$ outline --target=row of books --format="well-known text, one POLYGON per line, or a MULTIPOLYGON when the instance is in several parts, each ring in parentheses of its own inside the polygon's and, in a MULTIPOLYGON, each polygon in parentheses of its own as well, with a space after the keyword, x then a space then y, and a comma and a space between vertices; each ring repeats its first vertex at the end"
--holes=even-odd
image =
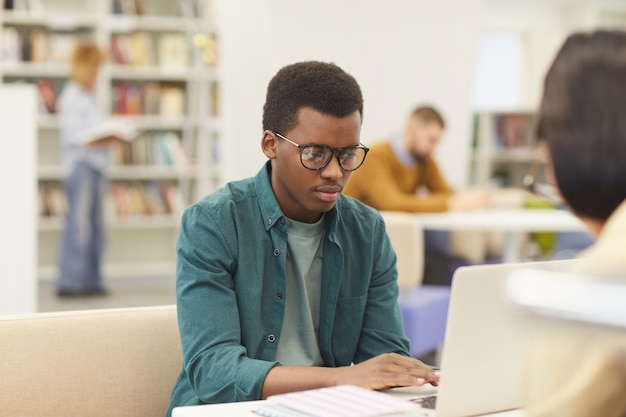
MULTIPOLYGON (((209 0, 111 0, 111 10, 113 14, 144 15, 177 16, 198 17, 202 8, 209 0)), ((40 13, 47 12, 44 3, 40 0, 3 0, 3 9, 22 12, 40 13)))
POLYGON ((39 63, 67 63, 69 59, 71 52, 77 38, 76 34, 64 33, 50 33, 41 28, 19 28, 7 26, 2 29, 2 57, 5 64, 15 64, 24 62, 39 63))
MULTIPOLYGON (((135 33, 113 35, 110 46, 112 58, 116 64, 140 67, 158 66, 165 69, 185 69, 190 67, 190 42, 185 34, 171 32, 159 34, 152 34, 145 32, 133 32, 135 33)), ((19 28, 11 26, 2 27, 2 61, 7 64, 34 63, 66 64, 69 60, 73 46, 78 38, 76 34, 61 32, 51 32, 39 27, 29 28, 19 28)), ((203 53, 210 57, 209 64, 214 65, 216 57, 216 44, 214 37, 204 36, 205 41, 201 42, 203 53)))
POLYGON ((44 8, 41 0, 3 0, 3 8, 6 10, 10 10, 22 12, 42 12, 44 8))
MULTIPOLYGON (((489 145, 495 149, 506 150, 536 148, 538 141, 536 134, 536 118, 533 114, 527 113, 503 113, 501 114, 490 114, 487 119, 489 124, 488 137, 490 141, 489 145)), ((479 114, 475 114, 473 120, 472 145, 475 150, 482 145, 479 138, 480 130, 484 115, 479 114)))
POLYGON ((127 15, 144 15, 173 16, 199 17, 203 8, 211 0, 112 0, 112 10, 114 14, 127 15))
MULTIPOLYGON (((122 220, 134 217, 161 216, 166 215, 179 216, 186 206, 181 192, 174 184, 164 184, 153 181, 142 183, 133 183, 115 182, 111 183, 109 191, 105 197, 105 215, 108 220, 122 220)), ((60 185, 41 185, 39 190, 40 204, 40 217, 61 217, 65 215, 68 207, 66 197, 60 185)))
MULTIPOLYGON (((180 117, 185 113, 185 91, 182 86, 173 84, 165 84, 154 82, 142 83, 120 82, 113 85, 112 90, 112 102, 111 113, 117 115, 132 116, 143 115, 180 117)), ((63 81, 42 78, 35 81, 39 94, 39 101, 40 113, 56 114, 58 96, 63 84, 63 81)), ((211 115, 216 116, 219 110, 218 105, 219 97, 217 83, 212 83, 210 96, 211 102, 211 115)))
POLYGON ((185 108, 185 92, 182 86, 174 84, 164 84, 155 82, 141 83, 133 83, 124 81, 114 84, 112 88, 112 113, 119 115, 150 115, 173 116, 182 116, 185 108))
POLYGON ((110 216, 114 214, 117 219, 125 219, 129 217, 138 217, 154 215, 172 215, 179 216, 186 207, 182 194, 177 186, 171 184, 167 185, 152 181, 145 183, 131 183, 115 182, 110 185, 112 200, 110 198, 106 204, 105 211, 110 216))
POLYGON ((120 34, 112 36, 111 47, 112 56, 115 63, 121 65, 128 65, 140 67, 157 66, 168 69, 168 68, 181 69, 188 68, 190 64, 190 53, 189 42, 186 35, 182 33, 174 33, 152 34, 145 32, 136 32, 128 34, 120 34))
POLYGON ((171 132, 156 132, 152 133, 144 133, 132 141, 128 142, 117 142, 111 145, 111 152, 112 162, 114 165, 157 166, 183 168, 188 168, 192 166, 192 160, 187 150, 184 146, 178 134, 171 132))

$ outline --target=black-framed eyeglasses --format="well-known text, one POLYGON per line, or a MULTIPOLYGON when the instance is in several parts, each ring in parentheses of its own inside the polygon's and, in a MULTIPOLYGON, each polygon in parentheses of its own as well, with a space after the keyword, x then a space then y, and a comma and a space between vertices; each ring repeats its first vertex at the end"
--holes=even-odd
POLYGON ((275 131, 272 131, 273 134, 299 148, 301 165, 310 170, 320 170, 327 166, 334 154, 336 155, 340 168, 345 171, 353 171, 361 167, 369 150, 370 149, 361 144, 354 146, 343 148, 335 148, 324 145, 316 144, 307 144, 303 145, 295 143, 286 137, 275 131))
POLYGON ((564 206, 564 202, 556 186, 547 182, 537 180, 536 175, 539 169, 540 162, 535 161, 531 166, 528 173, 523 177, 523 182, 525 189, 537 196, 550 203, 556 207, 560 207, 564 206))

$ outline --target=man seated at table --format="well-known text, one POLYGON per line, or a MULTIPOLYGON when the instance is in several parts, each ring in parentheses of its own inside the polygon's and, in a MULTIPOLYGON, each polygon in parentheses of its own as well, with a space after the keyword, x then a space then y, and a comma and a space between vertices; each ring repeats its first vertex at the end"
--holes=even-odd
POLYGON ((419 360, 411 358, 399 311, 396 260, 381 216, 376 211, 341 193, 352 172, 360 168, 369 150, 359 142, 364 99, 356 80, 336 65, 313 61, 284 66, 269 83, 263 115, 262 150, 269 160, 255 177, 233 182, 189 207, 183 215, 177 247, 177 307, 183 354, 183 368, 171 395, 170 410, 176 406, 264 399, 273 394, 344 384, 376 389, 439 383, 439 375, 419 360))
MULTIPOLYGON (((433 212, 443 212, 451 210, 471 210, 486 207, 491 201, 491 195, 485 191, 455 192, 442 175, 433 155, 444 134, 445 125, 442 115, 430 106, 419 106, 413 110, 401 135, 373 145, 368 155, 368 160, 359 171, 354 173, 343 192, 378 210, 403 211, 416 213, 433 212)), ((447 283, 452 272, 451 265, 455 260, 447 249, 446 234, 427 234, 424 283, 447 283), (444 243, 435 243, 443 238, 444 243)))

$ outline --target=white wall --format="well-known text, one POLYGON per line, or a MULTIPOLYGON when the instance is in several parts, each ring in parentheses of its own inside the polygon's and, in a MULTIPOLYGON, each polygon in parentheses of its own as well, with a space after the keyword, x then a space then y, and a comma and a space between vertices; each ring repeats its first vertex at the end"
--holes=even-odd
POLYGON ((223 79, 225 176, 227 180, 254 175, 264 160, 260 148, 262 107, 267 83, 280 67, 297 61, 314 59, 335 62, 355 77, 362 87, 365 103, 362 141, 367 145, 401 130, 411 109, 419 103, 431 103, 441 110, 448 124, 447 133, 438 153, 442 169, 453 185, 462 186, 467 183, 471 121, 471 91, 476 43, 480 22, 481 0, 395 0, 391 2, 384 0, 242 0, 238 1, 218 0, 216 6, 220 24, 223 79))
MULTIPOLYGON (((224 84, 221 96, 223 100, 225 179, 229 180, 254 175, 264 160, 260 147, 262 107, 267 83, 280 67, 301 60, 315 59, 335 62, 354 75, 364 91, 365 107, 362 142, 370 144, 400 130, 413 106, 426 102, 437 106, 443 113, 448 125, 446 136, 436 154, 444 173, 455 187, 467 185, 472 125, 475 62, 479 34, 490 31, 506 31, 520 34, 521 46, 512 107, 533 110, 538 103, 543 77, 556 51, 570 30, 598 26, 602 9, 616 7, 608 0, 297 0, 215 0, 221 35, 221 59, 224 84)), ((626 15, 626 5, 616 10, 622 18, 626 15)))

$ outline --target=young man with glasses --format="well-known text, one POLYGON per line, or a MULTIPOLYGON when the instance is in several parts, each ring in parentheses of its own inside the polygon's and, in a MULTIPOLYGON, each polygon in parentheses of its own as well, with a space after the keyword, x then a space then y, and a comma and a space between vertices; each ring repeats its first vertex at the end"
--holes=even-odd
POLYGON ((172 393, 170 409, 175 406, 263 399, 272 394, 350 383, 373 389, 438 383, 439 375, 410 355, 397 304, 398 297, 396 259, 379 213, 341 193, 352 172, 362 165, 369 149, 359 142, 364 100, 356 80, 334 64, 310 61, 283 67, 269 83, 264 109, 261 147, 268 160, 255 177, 230 183, 185 211, 177 245, 177 305, 184 360, 183 369, 172 393))

